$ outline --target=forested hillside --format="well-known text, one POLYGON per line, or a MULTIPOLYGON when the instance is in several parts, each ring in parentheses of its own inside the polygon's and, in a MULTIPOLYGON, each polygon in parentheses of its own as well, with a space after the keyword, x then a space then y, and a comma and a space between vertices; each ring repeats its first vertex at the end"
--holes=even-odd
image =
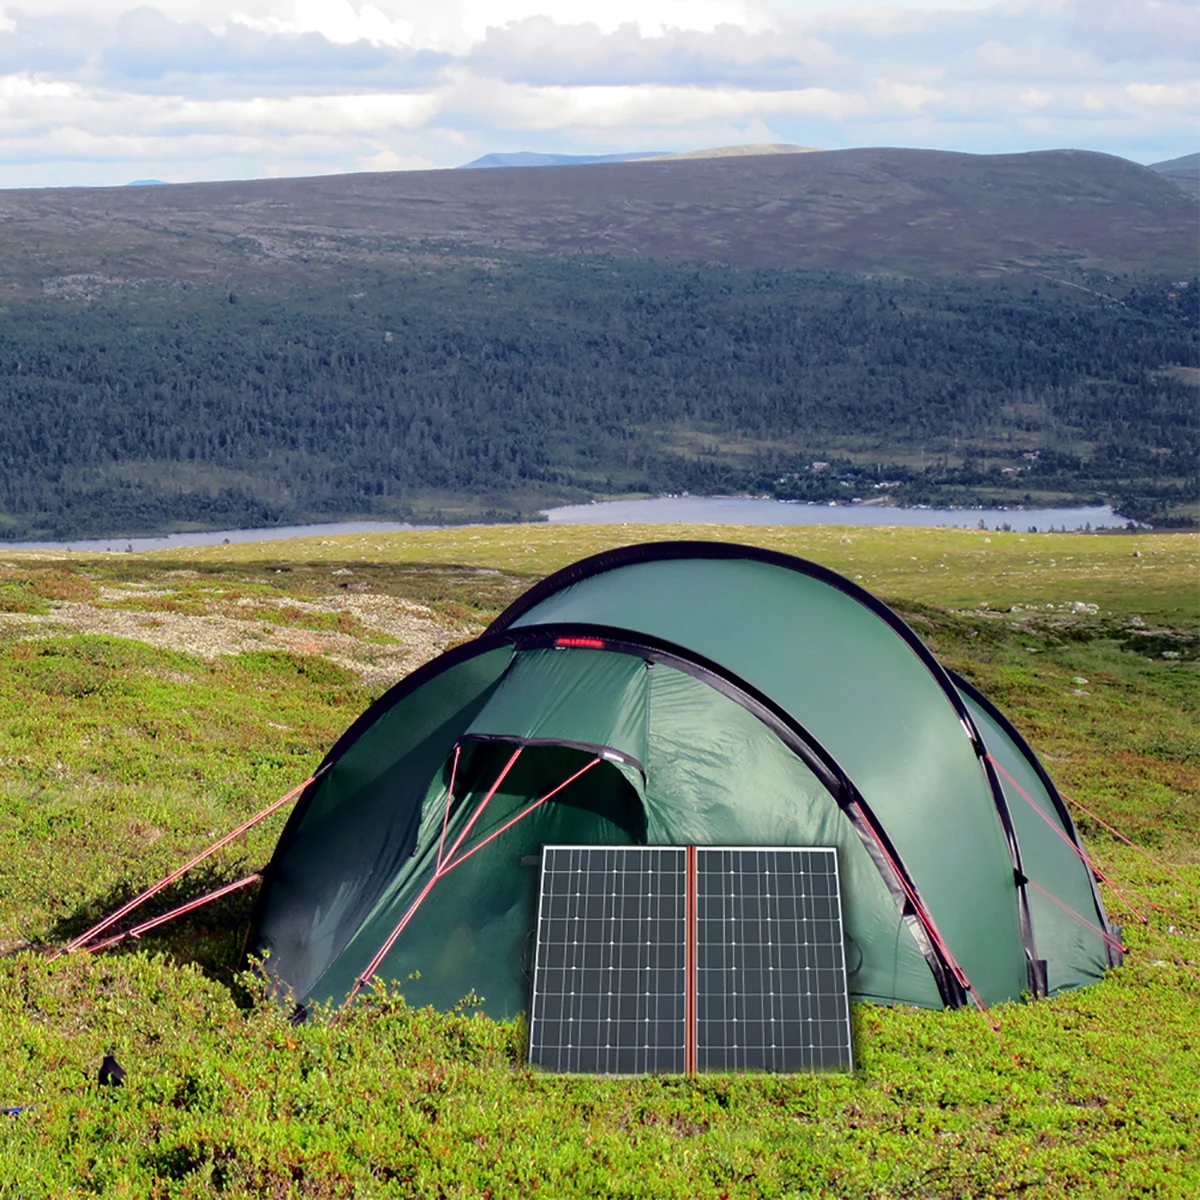
POLYGON ((283 288, 275 281, 82 283, 6 301, 0 312, 0 529, 7 538, 135 532, 192 523, 220 527, 353 515, 460 518, 531 513, 551 502, 619 492, 746 491, 813 499, 889 494, 906 503, 983 498, 1009 503, 1106 498, 1129 516, 1159 517, 1183 511, 1196 489, 1195 363, 1200 287, 1177 280, 1096 278, 1094 292, 1037 277, 925 281, 579 256, 567 258, 449 250, 385 269, 352 263, 283 288))

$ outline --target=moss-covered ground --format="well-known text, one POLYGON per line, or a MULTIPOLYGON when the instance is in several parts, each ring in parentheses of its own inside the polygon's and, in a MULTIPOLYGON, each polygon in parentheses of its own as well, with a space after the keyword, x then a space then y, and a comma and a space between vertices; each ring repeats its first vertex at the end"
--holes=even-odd
MULTIPOLYGON (((0 1106, 25 1109, 0 1119, 0 1197, 757 1197, 1200 1196, 1200 741, 1197 737, 1200 539, 1190 536, 1028 535, 929 530, 539 527, 462 530, 102 556, 0 556, 0 1106), (998 1006, 996 1035, 977 1012, 938 1013, 859 1007, 855 1013, 857 1071, 847 1076, 604 1079, 551 1077, 526 1068, 522 1024, 407 1009, 400 995, 379 991, 343 1020, 292 1027, 237 966, 253 888, 114 952, 52 958, 53 948, 308 775, 343 728, 393 679, 449 643, 470 636, 535 579, 588 553, 623 542, 684 535, 752 541, 809 557, 855 578, 896 607, 944 660, 987 691, 1029 738, 1069 796, 1134 839, 1130 849, 1080 808, 1076 815, 1096 860, 1113 882, 1104 897, 1132 952, 1101 984, 1047 1002, 998 1006), (129 1072, 123 1088, 100 1088, 96 1071, 109 1050, 129 1072)), ((283 812, 162 896, 163 908, 245 874, 268 858, 283 812)))

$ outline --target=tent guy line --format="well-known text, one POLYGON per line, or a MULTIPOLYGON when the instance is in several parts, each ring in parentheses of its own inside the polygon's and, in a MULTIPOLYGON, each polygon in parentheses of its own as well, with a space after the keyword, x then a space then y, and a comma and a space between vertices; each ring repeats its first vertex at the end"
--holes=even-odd
POLYGON ((251 817, 170 874, 135 897, 115 912, 73 939, 53 957, 72 953, 83 947, 94 938, 176 881, 194 867, 255 826, 294 799, 319 778, 325 769, 324 764, 317 772, 251 817))

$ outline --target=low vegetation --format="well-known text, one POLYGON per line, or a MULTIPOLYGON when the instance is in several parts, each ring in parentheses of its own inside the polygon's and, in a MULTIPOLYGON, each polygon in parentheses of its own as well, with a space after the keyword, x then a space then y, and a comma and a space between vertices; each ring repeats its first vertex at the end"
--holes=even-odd
MULTIPOLYGON (((998 1006, 996 1034, 977 1012, 937 1013, 859 1006, 854 1013, 857 1067, 853 1075, 608 1079, 551 1077, 526 1067, 522 1023, 493 1023, 465 1004, 449 1015, 407 1008, 400 987, 377 990, 348 1016, 293 1028, 239 961, 253 895, 243 891, 142 940, 96 956, 52 957, 55 947, 308 775, 364 704, 417 663, 476 631, 536 578, 583 555, 629 539, 630 529, 538 526, 227 546, 135 556, 0 555, 0 1105, 23 1110, 0 1118, 0 1197, 684 1197, 1194 1197, 1200 1184, 1200 760, 1196 747, 1200 543, 1190 535, 1101 536, 888 529, 637 529, 636 537, 703 536, 748 540, 805 555, 855 578, 897 607, 943 659, 991 694, 1032 741, 1070 797, 1094 857, 1114 883, 1103 895, 1131 950, 1127 964, 1093 987, 1048 1002, 998 1006), (129 1073, 122 1088, 98 1085, 100 1060, 111 1051, 129 1073), (1124 830, 1136 845, 1119 842, 1100 821, 1124 830)), ((163 896, 159 911, 247 873, 268 857, 282 812, 163 896)))

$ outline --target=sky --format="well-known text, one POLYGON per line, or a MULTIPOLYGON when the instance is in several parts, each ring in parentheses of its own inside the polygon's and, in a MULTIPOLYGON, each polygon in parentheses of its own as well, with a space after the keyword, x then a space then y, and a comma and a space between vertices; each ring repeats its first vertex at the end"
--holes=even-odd
POLYGON ((174 182, 455 167, 489 152, 525 150, 583 154, 686 150, 748 143, 789 142, 826 149, 904 145, 987 154, 1070 147, 1109 152, 1147 164, 1200 150, 1200 0, 704 0, 166 0, 135 6, 124 0, 0 0, 0 187, 118 185, 145 178, 174 182))

